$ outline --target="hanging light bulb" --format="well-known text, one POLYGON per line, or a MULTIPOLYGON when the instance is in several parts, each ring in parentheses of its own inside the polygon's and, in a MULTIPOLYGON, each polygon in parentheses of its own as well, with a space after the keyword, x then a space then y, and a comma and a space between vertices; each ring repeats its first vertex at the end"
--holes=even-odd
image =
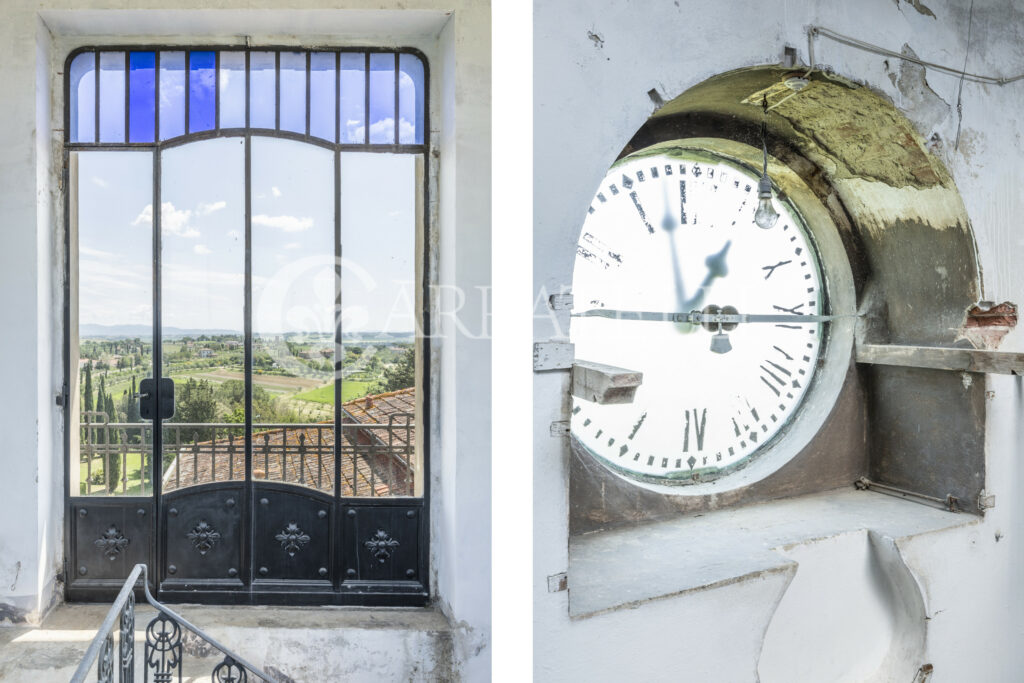
POLYGON ((763 155, 763 172, 758 184, 758 204, 754 218, 755 223, 762 229, 771 229, 776 223, 779 216, 772 203, 772 184, 767 172, 768 154, 767 156, 766 138, 767 100, 765 96, 762 103, 763 109, 763 118, 761 132, 763 155))
POLYGON ((758 185, 758 204, 754 218, 755 223, 762 229, 770 229, 775 225, 779 217, 779 215, 775 209, 772 201, 771 181, 765 172, 760 179, 758 185))

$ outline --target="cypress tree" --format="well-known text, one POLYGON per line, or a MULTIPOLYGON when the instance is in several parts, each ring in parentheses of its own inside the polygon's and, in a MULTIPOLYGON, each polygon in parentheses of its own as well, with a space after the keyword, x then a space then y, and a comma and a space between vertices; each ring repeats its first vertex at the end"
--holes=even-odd
POLYGON ((87 412, 92 411, 94 406, 93 399, 93 389, 92 382, 91 361, 86 364, 85 371, 84 391, 85 391, 83 411, 87 412))

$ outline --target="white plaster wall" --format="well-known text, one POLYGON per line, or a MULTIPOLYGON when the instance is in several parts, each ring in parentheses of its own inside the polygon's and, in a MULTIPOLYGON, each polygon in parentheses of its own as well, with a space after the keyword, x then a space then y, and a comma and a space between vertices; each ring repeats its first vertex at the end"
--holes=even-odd
MULTIPOLYGON (((0 484, 0 605, 30 620, 38 619, 60 596, 56 580, 63 554, 63 442, 61 413, 54 400, 62 381, 63 203, 56 160, 61 159, 61 71, 66 54, 77 45, 110 43, 189 42, 241 43, 248 34, 257 43, 410 46, 423 50, 431 63, 431 116, 436 178, 432 210, 437 219, 439 284, 466 292, 462 308, 443 310, 435 329, 434 358, 443 403, 432 415, 432 588, 439 604, 455 627, 455 666, 464 680, 486 680, 490 670, 490 449, 489 402, 490 348, 485 334, 490 242, 490 4, 476 0, 351 0, 343 3, 326 0, 91 0, 4 0, 0 24, 0 89, 5 94, 0 115, 0 295, 0 380, 10 390, 0 412, 5 437, 0 452, 4 475, 0 484)), ((404 652, 412 666, 418 653, 404 652)))
MULTIPOLYGON (((575 244, 589 202, 608 165, 655 108, 647 94, 654 87, 666 101, 714 74, 752 65, 780 62, 785 44, 796 48, 803 63, 808 60, 806 27, 813 23, 898 51, 907 43, 921 59, 957 67, 964 63, 968 4, 951 0, 923 0, 933 18, 904 0, 825 1, 745 0, 727 3, 660 0, 644 3, 607 0, 535 2, 535 182, 534 287, 552 292, 570 283, 575 244)), ((535 374, 534 658, 537 681, 623 680, 630 668, 645 672, 634 680, 714 681, 754 680, 755 673, 736 674, 726 663, 758 661, 763 625, 761 607, 775 589, 766 585, 749 601, 736 601, 734 586, 666 600, 575 622, 568 618, 567 592, 548 593, 546 577, 567 569, 567 450, 565 440, 549 437, 548 423, 566 418, 565 373, 535 374), (651 642, 665 644, 658 669, 646 667, 651 642), (622 669, 609 668, 608 649, 630 663, 622 669), (690 637, 695 622, 721 637, 690 637), (705 667, 709 659, 723 664, 718 670, 705 667), (734 625, 726 633, 718 631, 721 623, 734 625)), ((992 377, 988 379, 988 490, 997 495, 998 506, 978 525, 915 538, 901 547, 909 568, 924 587, 929 617, 925 660, 935 666, 931 681, 1018 681, 1024 661, 1024 589, 1020 588, 1024 553, 1024 471, 1018 462, 1024 437, 1024 378, 992 377)), ((1024 129, 1024 82, 1001 87, 964 83, 961 146, 955 151, 957 79, 927 70, 926 79, 937 96, 902 94, 888 76, 898 79, 899 63, 819 38, 814 60, 886 94, 928 138, 940 134, 939 155, 953 174, 977 237, 986 300, 1024 302, 1024 235, 1017 217, 1024 211, 1022 133, 1024 129)), ((1024 72, 1024 8, 1011 0, 975 0, 969 72, 1010 76, 1024 72)), ((555 333, 549 318, 537 312, 534 339, 545 340, 555 333)), ((1007 335, 1000 350, 1024 352, 1024 331, 1007 335)), ((840 561, 843 555, 823 545, 814 562, 840 561)))

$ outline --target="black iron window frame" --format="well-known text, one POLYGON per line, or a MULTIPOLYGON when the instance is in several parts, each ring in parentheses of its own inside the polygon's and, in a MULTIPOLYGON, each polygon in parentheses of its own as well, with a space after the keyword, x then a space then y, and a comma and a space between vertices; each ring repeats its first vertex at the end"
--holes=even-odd
MULTIPOLYGON (((69 565, 74 539, 72 520, 77 504, 69 486, 72 463, 71 430, 78 420, 70 414, 72 280, 71 275, 71 224, 70 157, 80 151, 141 151, 153 153, 152 206, 161 207, 161 151, 199 141, 220 138, 243 138, 245 166, 244 396, 245 406, 245 475, 244 484, 245 503, 251 510, 253 489, 252 352, 252 269, 251 152, 253 137, 281 138, 306 143, 332 151, 334 171, 334 238, 336 279, 335 350, 341 347, 340 308, 343 294, 341 284, 341 153, 352 152, 420 155, 422 167, 421 181, 423 248, 420 254, 422 308, 418 311, 416 347, 420 361, 416 370, 416 392, 421 434, 418 438, 423 487, 419 496, 375 498, 341 496, 342 392, 340 376, 342 360, 336 352, 334 390, 334 489, 332 499, 336 507, 352 513, 352 506, 378 506, 390 503, 411 503, 420 509, 418 574, 425 589, 408 604, 420 604, 429 597, 426 579, 429 575, 430 443, 431 274, 433 269, 428 246, 432 229, 430 218, 430 65, 426 56, 417 48, 256 46, 220 45, 111 45, 82 46, 71 51, 65 59, 63 85, 63 147, 62 186, 64 190, 63 380, 60 401, 64 423, 64 447, 65 579, 68 586, 75 568, 69 565), (125 66, 124 142, 100 142, 100 54, 124 52, 125 66), (154 142, 130 142, 130 56, 132 52, 154 52, 154 142), (373 54, 393 54, 395 67, 394 102, 394 137, 391 143, 370 143, 370 62, 373 54), (160 52, 185 52, 185 134, 160 140, 160 52), (310 134, 311 56, 315 53, 335 54, 334 113, 335 143, 310 134), (363 143, 341 143, 341 58, 343 54, 364 54, 363 114, 364 138, 363 143), (71 65, 79 55, 94 52, 94 142, 71 142, 71 65), (420 60, 423 70, 422 143, 400 144, 400 108, 399 87, 400 57, 406 53, 420 60), (214 128, 208 130, 189 132, 190 56, 192 51, 215 52, 214 128), (281 130, 281 54, 285 52, 306 54, 305 133, 281 130), (225 51, 245 53, 245 127, 220 128, 220 54, 225 51), (249 127, 251 117, 250 62, 252 53, 275 53, 275 129, 249 127)), ((161 324, 161 240, 160 211, 154 207, 152 225, 153 271, 153 325, 152 362, 154 377, 162 373, 161 324)), ((118 501, 143 511, 152 508, 153 519, 161 519, 162 430, 157 420, 153 423, 152 491, 149 496, 103 497, 108 501, 118 501)), ((158 581, 163 544, 157 541, 150 544, 158 581)), ((85 590, 79 597, 106 599, 104 591, 85 590)), ((386 599, 366 604, 406 604, 400 597, 397 601, 386 599)), ((160 415, 159 392, 154 399, 154 411, 160 415)), ((272 598, 269 602, 290 603, 289 599, 272 598)), ((202 593, 192 593, 195 599, 203 599, 202 593)))

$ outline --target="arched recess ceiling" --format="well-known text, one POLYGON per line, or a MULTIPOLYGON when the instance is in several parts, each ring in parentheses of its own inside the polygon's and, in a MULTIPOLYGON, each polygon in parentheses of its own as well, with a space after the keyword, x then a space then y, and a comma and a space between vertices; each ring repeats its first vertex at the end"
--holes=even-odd
POLYGON ((828 73, 774 67, 755 67, 720 74, 697 85, 662 106, 627 146, 623 155, 663 139, 690 137, 726 137, 758 146, 764 94, 771 108, 768 115, 769 153, 793 168, 817 192, 840 226, 858 281, 861 308, 874 314, 869 327, 870 341, 925 345, 952 344, 959 338, 967 310, 980 297, 981 279, 973 236, 964 205, 946 168, 902 113, 889 101, 867 87, 828 73), (796 95, 782 83, 789 77, 806 77, 810 83, 796 95))
MULTIPOLYGON (((962 334, 968 310, 977 302, 982 290, 975 243, 966 210, 948 170, 909 121, 889 100, 865 86, 829 73, 767 66, 746 68, 714 76, 662 105, 626 145, 619 157, 660 142, 700 138, 732 140, 760 148, 761 94, 768 95, 768 151, 772 157, 795 171, 828 210, 841 235, 853 271, 859 313, 858 339, 863 342, 932 346, 971 346, 962 334), (795 96, 783 83, 789 77, 806 77, 810 83, 795 96)), ((850 369, 845 388, 825 427, 807 449, 775 474, 748 488, 702 501, 649 492, 623 482, 581 457, 573 457, 570 481, 570 531, 575 534, 641 521, 796 495, 848 485, 858 476, 941 499, 956 497, 962 510, 977 513, 976 501, 985 484, 984 433, 985 419, 984 376, 923 369, 859 365, 850 369)))

